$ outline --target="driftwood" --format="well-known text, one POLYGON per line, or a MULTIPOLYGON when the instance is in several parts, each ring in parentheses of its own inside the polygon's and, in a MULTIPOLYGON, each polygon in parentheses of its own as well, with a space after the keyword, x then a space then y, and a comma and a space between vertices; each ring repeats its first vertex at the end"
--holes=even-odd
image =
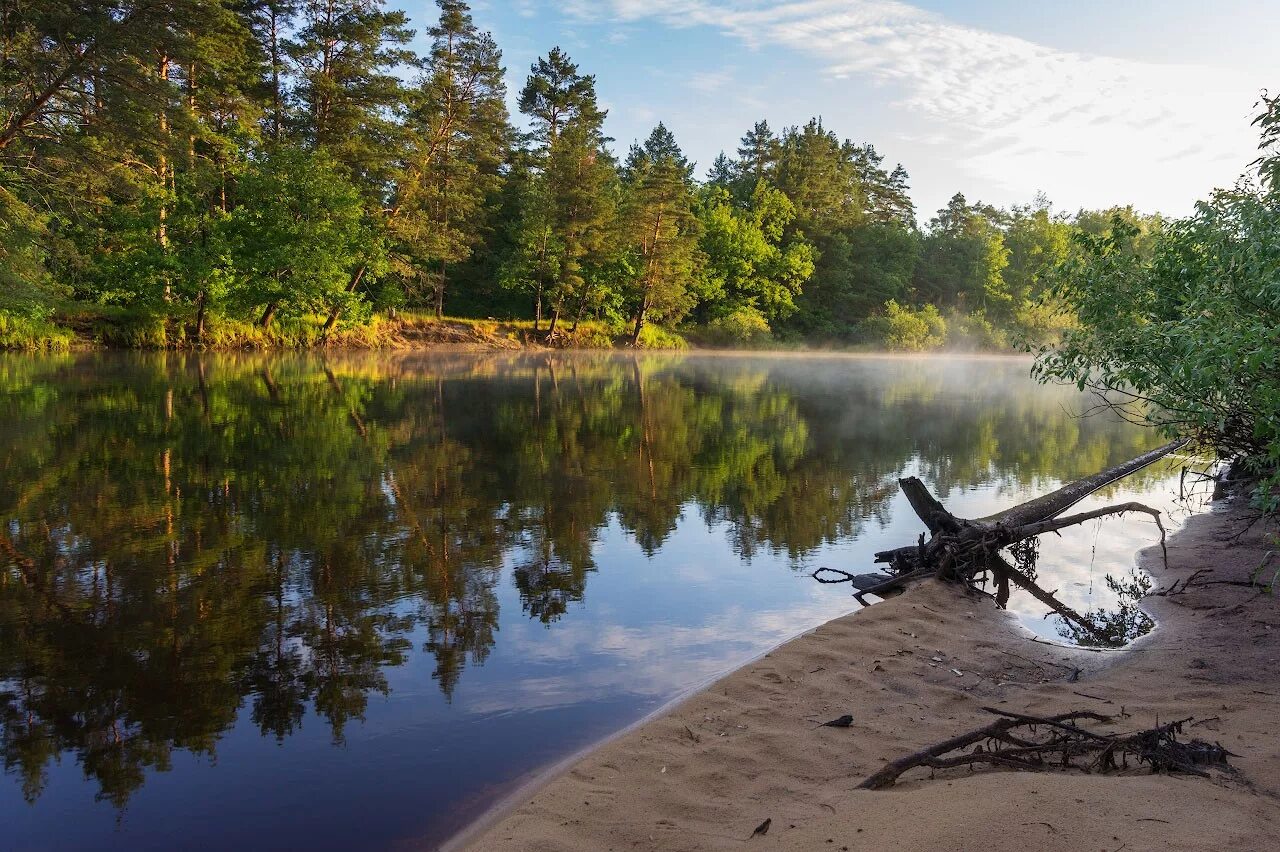
POLYGON ((1220 745, 1194 740, 1182 743, 1178 738, 1189 718, 1128 734, 1104 734, 1085 729, 1079 721, 1111 722, 1113 717, 1082 711, 1042 717, 983 708, 1000 718, 985 726, 893 761, 858 785, 862 789, 880 789, 892 786, 903 773, 915 768, 946 769, 987 765, 1030 771, 1076 770, 1086 772, 1104 772, 1128 769, 1131 761, 1154 772, 1164 771, 1207 776, 1202 766, 1216 766, 1230 770, 1227 758, 1233 755, 1220 745))
POLYGON ((1069 484, 1052 493, 986 518, 969 520, 956 517, 932 495, 922 481, 914 477, 899 480, 905 497, 928 530, 929 538, 922 534, 916 545, 877 553, 875 562, 888 565, 891 575, 856 575, 826 567, 813 573, 822 582, 852 582, 861 601, 866 594, 884 595, 902 588, 909 582, 933 576, 972 585, 979 575, 991 575, 997 583, 997 600, 1002 606, 1007 602, 1010 583, 1028 591, 1065 618, 1090 630, 1090 622, 1064 605, 1034 582, 1033 577, 999 557, 1002 549, 1097 518, 1136 512, 1152 515, 1161 533, 1161 546, 1165 547, 1165 530, 1158 510, 1132 502, 1063 517, 1063 513, 1090 495, 1186 446, 1187 441, 1175 441, 1131 460, 1069 484))

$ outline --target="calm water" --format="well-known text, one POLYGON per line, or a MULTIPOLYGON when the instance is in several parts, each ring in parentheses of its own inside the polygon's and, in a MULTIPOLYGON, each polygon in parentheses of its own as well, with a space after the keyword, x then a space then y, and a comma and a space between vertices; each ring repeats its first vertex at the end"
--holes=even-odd
MULTIPOLYGON (((1033 385, 1026 361, 565 355, 445 355, 308 357, 135 355, 0 358, 0 821, 4 848, 370 848, 440 842, 528 773, 593 742, 787 638, 855 608, 847 587, 817 585, 807 575, 821 565, 869 571, 872 552, 913 541, 920 526, 897 493, 896 477, 918 473, 957 515, 981 516, 1148 449, 1156 438, 1110 419, 1073 417, 1086 403, 1072 391, 1033 385)), ((1046 546, 1039 574, 1080 610, 1115 609, 1117 596, 1105 577, 1127 578, 1136 546, 1154 541, 1149 521, 1092 524, 1046 546)), ((1139 475, 1108 496, 1171 505, 1176 482, 1167 467, 1139 475)), ((1064 631, 1036 602, 1015 597, 1011 607, 1047 637, 1064 631)))

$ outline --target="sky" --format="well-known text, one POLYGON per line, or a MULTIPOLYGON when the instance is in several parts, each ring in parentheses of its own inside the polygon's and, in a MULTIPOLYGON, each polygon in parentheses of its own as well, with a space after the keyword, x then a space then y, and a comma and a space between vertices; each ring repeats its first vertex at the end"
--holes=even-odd
MULTIPOLYGON (((505 53, 512 107, 534 59, 559 44, 586 73, 595 74, 600 101, 610 111, 606 129, 620 153, 663 121, 703 173, 722 149, 732 153, 742 135, 762 117, 776 130, 818 117, 840 137, 874 144, 890 166, 900 161, 910 173, 913 198, 924 221, 956 192, 999 206, 1028 202, 1042 192, 1062 211, 1132 203, 1143 211, 1182 215, 1215 188, 1232 186, 1256 155, 1257 136, 1250 124, 1261 91, 1280 89, 1280 53, 1273 38, 1280 29, 1280 3, 1275 0, 914 0, 473 0, 476 24, 492 32, 505 53)), ((431 0, 389 0, 407 10, 420 32, 437 14, 431 0)))

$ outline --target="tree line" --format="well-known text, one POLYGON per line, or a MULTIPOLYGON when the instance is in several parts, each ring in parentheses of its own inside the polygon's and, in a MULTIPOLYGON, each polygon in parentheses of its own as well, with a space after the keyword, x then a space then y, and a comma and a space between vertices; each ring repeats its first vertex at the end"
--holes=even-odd
POLYGON ((616 156, 593 78, 557 47, 535 61, 515 99, 521 116, 510 116, 502 51, 461 0, 441 0, 424 55, 412 51, 408 16, 375 0, 0 0, 0 345, 57 337, 49 322, 65 327, 94 318, 139 329, 129 342, 156 345, 217 340, 230 327, 242 336, 302 323, 320 337, 402 308, 462 316, 530 319, 542 338, 574 338, 584 320, 633 345, 662 345, 673 328, 709 343, 758 343, 772 339, 868 343, 914 350, 949 343, 1000 348, 1016 334, 1046 340, 1072 321, 1061 303, 1046 299, 1045 274, 1074 252, 1073 232, 1108 235, 1116 216, 1145 233, 1156 223, 1128 209, 1060 216, 1044 199, 1002 210, 957 195, 921 228, 904 167, 889 165, 873 145, 846 141, 817 119, 776 132, 761 120, 701 175, 664 124, 616 156))

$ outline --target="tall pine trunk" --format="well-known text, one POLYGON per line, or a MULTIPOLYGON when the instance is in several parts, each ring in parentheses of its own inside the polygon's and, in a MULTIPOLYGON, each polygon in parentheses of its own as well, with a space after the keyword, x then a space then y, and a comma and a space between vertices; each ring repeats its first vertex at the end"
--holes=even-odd
MULTIPOLYGON (((169 126, 166 101, 161 105, 158 120, 160 144, 157 160, 157 171, 163 194, 167 194, 169 190, 170 165, 167 152, 168 148, 169 126)), ((169 246, 168 229, 168 203, 166 199, 161 201, 159 209, 156 236, 158 244, 162 254, 166 254, 169 246)), ((163 85, 168 79, 170 61, 167 54, 161 54, 156 75, 163 85)), ((168 303, 172 297, 172 286, 170 280, 166 275, 163 280, 163 300, 168 303)))
POLYGON ((436 321, 443 320, 444 313, 443 309, 446 277, 447 271, 447 262, 441 261, 440 279, 435 289, 435 304, 434 308, 436 321))

